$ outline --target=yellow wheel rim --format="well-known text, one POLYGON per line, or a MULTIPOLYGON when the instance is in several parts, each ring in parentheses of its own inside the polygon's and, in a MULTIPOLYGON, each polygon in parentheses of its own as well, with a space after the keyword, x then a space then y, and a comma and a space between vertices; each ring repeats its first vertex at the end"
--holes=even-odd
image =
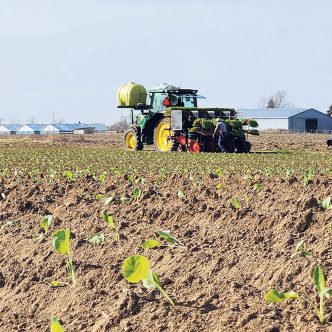
POLYGON ((127 133, 125 140, 125 144, 127 149, 132 150, 134 150, 136 147, 137 143, 136 136, 132 133, 127 133))
POLYGON ((170 128, 170 124, 166 122, 160 122, 156 128, 156 134, 155 139, 156 137, 156 142, 155 142, 158 149, 163 152, 169 151, 171 147, 172 143, 171 139, 170 141, 171 132, 170 128))

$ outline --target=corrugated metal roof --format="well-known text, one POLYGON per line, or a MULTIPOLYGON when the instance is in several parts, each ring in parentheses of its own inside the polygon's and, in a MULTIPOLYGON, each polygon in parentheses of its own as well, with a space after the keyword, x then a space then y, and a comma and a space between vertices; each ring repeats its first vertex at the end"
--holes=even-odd
POLYGON ((9 130, 10 131, 15 131, 22 127, 22 125, 14 124, 3 124, 2 126, 9 130))
MULTIPOLYGON (((262 118, 288 118, 308 110, 313 110, 315 109, 309 108, 263 108, 259 109, 238 109, 236 110, 238 118, 253 118, 257 119, 262 118)), ((320 112, 316 110, 315 110, 315 111, 320 112)))
POLYGON ((44 124, 26 124, 21 126, 20 126, 18 131, 20 131, 23 127, 28 126, 30 128, 34 131, 39 131, 46 125, 44 124))
POLYGON ((61 132, 72 132, 76 129, 95 128, 96 131, 106 131, 108 130, 106 126, 102 124, 96 123, 89 124, 83 123, 77 123, 73 124, 67 123, 62 123, 60 124, 57 123, 53 124, 48 124, 54 126, 54 128, 55 128, 61 132))

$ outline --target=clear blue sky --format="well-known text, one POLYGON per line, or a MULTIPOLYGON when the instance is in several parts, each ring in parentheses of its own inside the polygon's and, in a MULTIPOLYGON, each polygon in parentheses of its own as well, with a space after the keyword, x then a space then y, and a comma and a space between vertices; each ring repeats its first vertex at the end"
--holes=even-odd
POLYGON ((0 118, 6 118, 6 122, 16 121, 27 122, 33 117, 38 122, 51 122, 54 113, 56 119, 63 119, 68 122, 102 122, 108 125, 127 113, 116 109, 116 90, 122 83, 136 81, 148 87, 164 82, 188 88, 198 88, 208 99, 204 102, 204 106, 220 106, 242 108, 256 108, 261 99, 281 89, 288 90, 288 100, 297 107, 312 107, 325 112, 332 103, 332 0, 326 0, 189 0, 122 0, 0 0, 0 118))

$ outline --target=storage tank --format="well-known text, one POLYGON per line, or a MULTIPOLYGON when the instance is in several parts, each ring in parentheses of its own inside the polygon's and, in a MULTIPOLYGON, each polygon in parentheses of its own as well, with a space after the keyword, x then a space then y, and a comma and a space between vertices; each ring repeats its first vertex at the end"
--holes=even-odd
POLYGON ((118 89, 117 93, 118 107, 129 107, 127 108, 138 106, 136 105, 141 104, 145 105, 146 103, 147 95, 147 91, 144 86, 141 85, 133 82, 128 83, 124 84, 118 89))

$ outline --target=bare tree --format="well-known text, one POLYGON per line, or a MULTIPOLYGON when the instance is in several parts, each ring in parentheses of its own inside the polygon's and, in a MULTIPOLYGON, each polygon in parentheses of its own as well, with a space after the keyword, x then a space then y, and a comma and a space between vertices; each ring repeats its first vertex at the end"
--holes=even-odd
POLYGON ((124 118, 119 121, 114 123, 115 124, 110 125, 109 128, 110 130, 119 131, 124 131, 128 129, 129 129, 129 123, 128 123, 126 118, 124 118))
POLYGON ((270 96, 267 98, 262 98, 261 100, 260 107, 263 108, 283 108, 288 107, 291 105, 290 104, 287 100, 287 91, 285 90, 279 90, 274 94, 270 96))
POLYGON ((35 124, 35 120, 36 121, 34 117, 31 115, 28 119, 28 123, 31 124, 35 124))
POLYGON ((19 119, 15 117, 16 118, 10 118, 9 121, 10 119, 10 124, 19 124, 20 122, 20 120, 19 119))
POLYGON ((61 117, 63 118, 58 118, 60 119, 56 120, 57 122, 55 123, 61 124, 65 123, 65 118, 61 117))
POLYGON ((332 116, 332 105, 330 105, 329 110, 328 109, 327 113, 331 118, 332 116))

